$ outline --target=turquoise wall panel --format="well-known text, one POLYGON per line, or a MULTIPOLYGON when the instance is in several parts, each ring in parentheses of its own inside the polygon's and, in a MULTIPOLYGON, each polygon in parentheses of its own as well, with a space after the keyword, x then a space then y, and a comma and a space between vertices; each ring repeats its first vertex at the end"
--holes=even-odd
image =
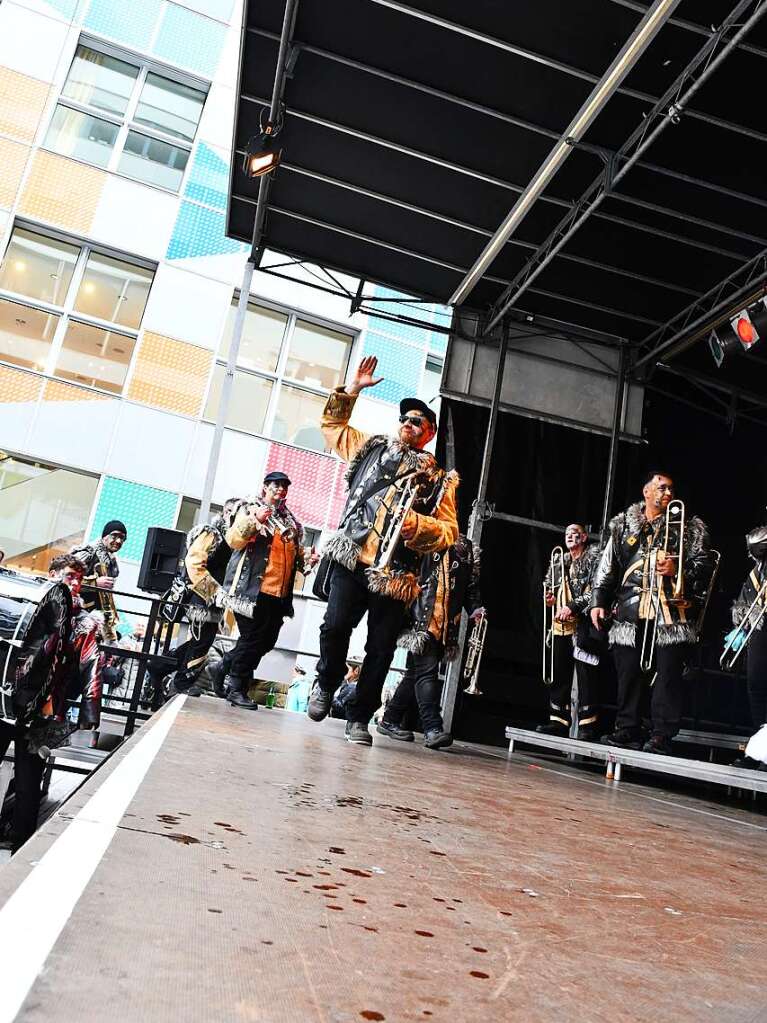
POLYGON ((155 24, 160 14, 161 4, 160 0, 133 0, 129 3, 122 0, 92 0, 84 23, 86 27, 97 33, 142 50, 147 50, 152 36, 155 24))
POLYGON ((227 238, 225 234, 225 218, 223 214, 188 201, 182 201, 166 255, 168 260, 227 254, 246 251, 248 247, 239 242, 227 238))
POLYGON ((229 174, 229 163, 204 143, 200 143, 197 148, 184 193, 190 198, 225 211, 227 197, 229 174))
POLYGON ((226 27, 199 14, 176 5, 167 4, 162 22, 153 50, 157 56, 171 63, 190 69, 207 78, 212 78, 217 68, 224 42, 226 27))
POLYGON ((79 0, 45 0, 47 6, 69 20, 73 19, 76 10, 78 6, 79 0))
POLYGON ((363 355, 376 354, 379 360, 378 371, 385 379, 369 395, 380 400, 398 403, 402 398, 415 395, 420 384, 426 357, 425 350, 419 350, 413 346, 369 330, 364 334, 363 347, 363 355))
POLYGON ((233 0, 186 0, 186 6, 190 7, 209 17, 228 22, 230 21, 233 7, 233 0))
POLYGON ((119 556, 129 560, 141 561, 148 529, 152 526, 174 527, 178 496, 173 493, 111 477, 105 477, 103 483, 91 533, 91 540, 98 538, 105 524, 114 518, 125 522, 128 533, 126 541, 119 556))

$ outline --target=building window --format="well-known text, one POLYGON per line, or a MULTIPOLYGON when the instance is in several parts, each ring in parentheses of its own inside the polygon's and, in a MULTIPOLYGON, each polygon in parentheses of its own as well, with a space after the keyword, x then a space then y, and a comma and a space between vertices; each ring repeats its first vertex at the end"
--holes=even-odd
MULTIPOLYGON (((319 426, 320 415, 330 391, 343 382, 355 335, 300 318, 294 314, 269 309, 252 302, 248 305, 238 357, 226 425, 235 429, 267 436, 275 440, 318 451, 327 450, 319 426)), ((234 324, 237 300, 232 305, 219 351, 204 415, 208 419, 216 419, 234 324)))
MULTIPOLYGON (((180 505, 175 528, 187 534, 195 524, 201 505, 200 501, 187 497, 183 497, 180 505)), ((222 506, 211 504, 211 518, 223 511, 222 506)))
POLYGON ((41 234, 17 225, 14 229, 0 268, 0 360, 115 393, 122 392, 155 270, 98 251, 93 248, 41 234))
POLYGON ((179 191, 206 96, 205 91, 195 85, 160 73, 138 60, 123 59, 80 42, 77 49, 43 145, 55 152, 172 191, 179 191))
POLYGON ((47 572, 50 560, 58 554, 67 552, 83 541, 98 483, 96 477, 66 469, 52 467, 2 454, 0 458, 0 547, 5 553, 4 566, 40 574, 47 572))

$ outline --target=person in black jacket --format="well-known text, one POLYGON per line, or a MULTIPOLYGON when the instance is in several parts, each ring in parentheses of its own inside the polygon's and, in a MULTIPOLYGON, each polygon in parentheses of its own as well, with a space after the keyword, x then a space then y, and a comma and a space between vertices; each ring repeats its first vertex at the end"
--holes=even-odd
POLYGON ((440 709, 441 688, 438 676, 440 662, 455 659, 458 652, 458 635, 462 609, 466 610, 473 621, 484 611, 479 590, 479 557, 470 541, 461 534, 454 546, 439 554, 429 555, 423 559, 420 593, 411 611, 412 619, 410 626, 398 639, 398 646, 408 650, 405 672, 376 729, 379 733, 401 741, 413 741, 414 733, 402 727, 402 721, 415 696, 424 732, 424 746, 433 749, 443 748, 452 744, 452 736, 445 731, 440 709))
MULTIPOLYGON (((751 612, 750 619, 757 626, 749 632, 741 631, 740 637, 735 639, 733 650, 737 653, 748 635, 746 653, 746 679, 749 708, 753 726, 756 731, 767 722, 767 627, 765 627, 764 600, 763 595, 751 612)), ((747 550, 753 564, 737 598, 732 607, 732 621, 735 628, 742 624, 748 612, 767 580, 767 526, 758 526, 746 535, 747 550)), ((764 765, 743 755, 734 761, 733 766, 764 770, 764 765)), ((729 641, 733 636, 732 631, 725 639, 729 641)))
POLYGON ((614 617, 609 632, 618 678, 617 712, 614 732, 601 737, 605 744, 637 749, 641 744, 642 703, 644 676, 641 666, 641 653, 644 631, 654 621, 656 600, 649 583, 651 558, 655 558, 655 568, 661 584, 654 662, 655 676, 651 691, 651 735, 643 748, 646 752, 672 754, 672 739, 679 728, 682 710, 684 665, 697 638, 696 622, 713 572, 713 561, 707 528, 699 518, 687 515, 684 529, 682 571, 685 596, 679 601, 672 595, 678 560, 675 550, 663 550, 666 513, 675 491, 672 478, 666 472, 654 471, 647 475, 642 500, 611 520, 608 539, 594 575, 590 615, 595 628, 602 628, 611 609, 614 617))
POLYGON ((544 581, 546 606, 555 608, 553 631, 546 641, 553 644, 553 677, 549 692, 550 715, 549 722, 538 726, 536 732, 565 736, 569 734, 571 719, 571 694, 574 666, 578 685, 578 739, 589 740, 593 738, 597 721, 600 653, 594 649, 584 650, 582 636, 589 623, 588 615, 592 579, 599 557, 598 544, 588 544, 588 533, 582 524, 574 523, 567 526, 564 538, 566 552, 564 556, 565 580, 551 579, 551 567, 544 581))
POLYGON ((256 711, 258 705, 247 696, 247 688, 262 657, 274 648, 285 617, 293 616, 293 591, 296 572, 308 573, 316 562, 316 553, 303 550, 303 527, 288 508, 286 501, 290 480, 284 472, 272 471, 265 478, 261 495, 242 502, 224 538, 232 552, 227 566, 222 595, 223 605, 234 612, 240 634, 236 644, 223 658, 221 670, 227 700, 234 706, 256 711))

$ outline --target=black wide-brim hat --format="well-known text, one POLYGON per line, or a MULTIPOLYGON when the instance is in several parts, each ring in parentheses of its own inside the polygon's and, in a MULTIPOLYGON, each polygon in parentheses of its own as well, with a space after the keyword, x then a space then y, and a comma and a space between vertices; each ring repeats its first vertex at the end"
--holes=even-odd
POLYGON ((400 414, 404 415, 411 411, 418 410, 436 429, 437 423, 437 416, 433 409, 420 399, 416 398, 405 398, 399 403, 400 414))

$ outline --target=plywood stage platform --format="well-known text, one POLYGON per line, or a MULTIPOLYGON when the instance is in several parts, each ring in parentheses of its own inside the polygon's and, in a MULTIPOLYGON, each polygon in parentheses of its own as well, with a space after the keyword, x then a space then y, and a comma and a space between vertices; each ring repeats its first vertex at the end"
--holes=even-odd
POLYGON ((0 969, 3 974, 1 1019, 30 1023, 183 1021, 187 1023, 359 1023, 364 1020, 477 1022, 646 1021, 745 1023, 767 1020, 767 977, 764 970, 767 817, 755 811, 608 781, 552 763, 459 744, 440 754, 377 737, 373 749, 346 745, 337 720, 317 725, 286 711, 238 711, 214 699, 175 699, 83 786, 8 865, 0 869, 0 969))

